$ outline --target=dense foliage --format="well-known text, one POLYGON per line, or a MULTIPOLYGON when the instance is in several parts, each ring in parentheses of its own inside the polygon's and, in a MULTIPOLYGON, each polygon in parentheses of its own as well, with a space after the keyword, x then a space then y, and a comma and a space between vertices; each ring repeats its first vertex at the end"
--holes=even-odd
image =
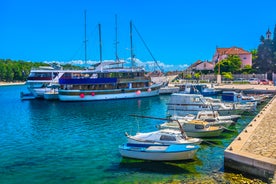
POLYGON ((240 57, 236 55, 229 55, 228 57, 224 59, 217 63, 214 70, 215 70, 215 73, 218 73, 223 74, 221 73, 226 72, 237 73, 239 70, 240 72, 242 62, 241 61, 240 57))
POLYGON ((276 72, 276 24, 275 26, 273 35, 273 39, 268 39, 267 37, 261 36, 260 43, 257 50, 257 56, 254 60, 253 58, 253 68, 255 69, 257 73, 267 73, 276 72))
MULTIPOLYGON (((0 59, 0 81, 8 82, 17 81, 26 81, 31 69, 33 68, 37 68, 40 66, 50 66, 49 64, 40 62, 26 62, 21 60, 17 61, 13 61, 10 59, 0 59)), ((65 69, 80 69, 80 67, 69 65, 71 64, 68 64, 61 66, 65 69)))

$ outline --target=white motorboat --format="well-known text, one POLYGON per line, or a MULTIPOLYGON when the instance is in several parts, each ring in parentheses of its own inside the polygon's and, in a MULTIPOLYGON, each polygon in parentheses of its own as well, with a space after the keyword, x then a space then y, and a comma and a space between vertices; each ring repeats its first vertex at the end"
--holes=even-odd
POLYGON ((199 94, 189 94, 175 93, 171 95, 171 96, 168 103, 167 102, 168 108, 168 114, 171 116, 184 116, 188 114, 195 114, 195 115, 200 111, 218 111, 220 115, 242 114, 243 112, 248 111, 253 111, 255 108, 255 106, 250 104, 235 104, 237 103, 229 104, 223 103, 219 101, 210 101, 211 98, 206 99, 206 98, 199 94))
POLYGON ((194 138, 188 137, 184 134, 179 131, 180 130, 166 129, 161 129, 163 130, 153 131, 154 132, 140 133, 140 132, 133 136, 129 135, 126 132, 126 136, 128 140, 128 143, 147 144, 160 144, 164 145, 179 144, 199 144, 203 141, 202 140, 198 138, 194 138))
POLYGON ((215 96, 221 93, 221 90, 218 90, 212 87, 212 86, 210 87, 206 84, 201 84, 195 83, 197 84, 191 83, 184 83, 186 84, 175 85, 181 88, 180 89, 179 91, 180 93, 191 94, 200 94, 204 96, 215 96))
POLYGON ((257 100, 252 96, 250 96, 244 95, 244 94, 240 92, 240 93, 233 91, 223 91, 221 97, 223 101, 232 102, 244 103, 251 102, 256 102, 257 104, 257 100))
POLYGON ((37 98, 44 98, 44 94, 48 92, 51 93, 52 89, 51 86, 56 85, 57 87, 59 81, 58 81, 65 71, 61 68, 57 68, 44 66, 40 66, 42 67, 32 69, 27 79, 26 84, 29 91, 37 98))
POLYGON ((169 161, 184 160, 193 159, 199 147, 198 145, 188 144, 177 144, 167 145, 145 144, 137 144, 127 143, 119 146, 119 151, 122 156, 125 157, 137 159, 156 161, 169 161))
POLYGON ((172 116, 171 119, 181 119, 189 121, 190 120, 201 120, 209 122, 212 125, 219 125, 226 127, 230 126, 230 125, 235 123, 241 116, 242 115, 232 115, 220 116, 218 112, 216 111, 200 111, 196 114, 198 115, 190 114, 189 114, 185 116, 172 116))
POLYGON ((172 129, 179 130, 179 124, 181 125, 187 136, 192 137, 202 138, 203 137, 215 137, 219 136, 223 132, 225 128, 224 127, 211 125, 208 122, 200 120, 192 120, 188 121, 179 119, 181 120, 175 120, 166 122, 158 126, 159 129, 172 129))
POLYGON ((216 120, 219 121, 228 121, 230 120, 234 122, 238 122, 236 121, 242 116, 240 115, 224 115, 226 116, 219 115, 218 111, 199 111, 196 117, 194 118, 196 119, 205 120, 203 121, 211 122, 216 120))

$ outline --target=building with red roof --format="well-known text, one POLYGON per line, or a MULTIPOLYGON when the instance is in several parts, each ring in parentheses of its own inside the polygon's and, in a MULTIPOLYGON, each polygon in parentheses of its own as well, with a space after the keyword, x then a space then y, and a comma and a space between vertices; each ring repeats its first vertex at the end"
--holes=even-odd
POLYGON ((236 55, 240 57, 242 64, 242 68, 247 65, 252 66, 252 54, 249 52, 241 48, 236 47, 232 47, 230 48, 217 48, 212 60, 215 64, 216 63, 226 58, 230 55, 236 55))

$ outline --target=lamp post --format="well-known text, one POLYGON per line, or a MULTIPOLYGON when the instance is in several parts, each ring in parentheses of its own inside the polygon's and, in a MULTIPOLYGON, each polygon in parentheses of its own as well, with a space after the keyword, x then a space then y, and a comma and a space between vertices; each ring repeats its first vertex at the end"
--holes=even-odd
POLYGON ((217 79, 217 84, 221 84, 221 80, 220 67, 220 61, 217 62, 218 66, 218 70, 217 79))

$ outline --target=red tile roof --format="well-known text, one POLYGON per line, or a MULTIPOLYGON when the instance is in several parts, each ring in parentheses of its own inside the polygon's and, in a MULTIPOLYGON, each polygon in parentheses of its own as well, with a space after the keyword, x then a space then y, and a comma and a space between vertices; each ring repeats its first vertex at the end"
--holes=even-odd
POLYGON ((244 50, 244 49, 236 47, 232 47, 230 48, 217 48, 217 51, 219 55, 237 55, 246 54, 250 54, 250 52, 244 50))

